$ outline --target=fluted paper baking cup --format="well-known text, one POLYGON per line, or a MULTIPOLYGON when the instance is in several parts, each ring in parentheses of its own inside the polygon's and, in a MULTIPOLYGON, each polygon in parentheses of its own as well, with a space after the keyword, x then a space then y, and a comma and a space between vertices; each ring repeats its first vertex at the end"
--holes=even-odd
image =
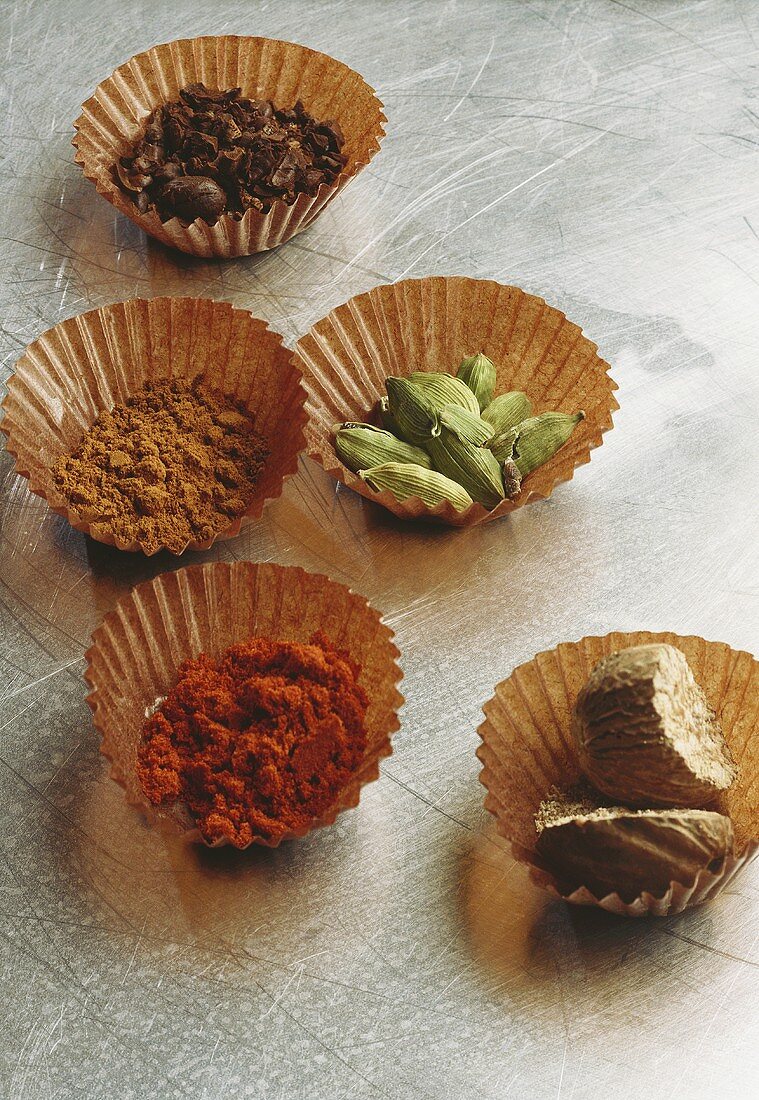
POLYGON ((377 152, 384 133, 383 106, 373 90, 358 73, 332 57, 297 44, 267 38, 226 35, 184 39, 157 46, 135 56, 115 70, 82 106, 82 113, 75 125, 76 161, 100 194, 150 235, 172 247, 198 256, 229 258, 253 254, 276 247, 310 225, 324 207, 358 174, 377 152), (272 100, 277 107, 288 108, 300 99, 309 113, 319 121, 338 121, 344 135, 347 163, 333 183, 321 185, 315 195, 300 194, 291 206, 277 199, 267 215, 250 208, 240 220, 225 214, 211 227, 199 218, 187 226, 175 217, 163 223, 155 211, 142 213, 116 182, 114 167, 121 156, 126 155, 143 131, 147 118, 157 106, 177 99, 180 89, 197 81, 216 91, 240 87, 245 97, 272 100))
POLYGON ((615 913, 633 916, 675 914, 719 895, 759 849, 759 663, 749 653, 735 650, 723 643, 669 633, 632 632, 585 638, 575 643, 564 643, 522 665, 496 687, 494 696, 484 705, 485 720, 478 730, 482 741, 477 754, 484 767, 479 778, 487 789, 485 807, 496 816, 498 831, 511 842, 514 857, 530 865, 533 881, 575 905, 597 906, 615 913), (604 657, 625 647, 664 642, 682 651, 720 721, 740 774, 732 787, 708 807, 731 817, 735 835, 735 848, 716 875, 704 869, 692 883, 672 882, 668 891, 661 897, 645 892, 628 904, 615 893, 598 899, 586 886, 567 894, 536 854, 535 813, 552 787, 565 788, 580 779, 580 764, 571 731, 571 713, 576 698, 596 664, 604 657))
MULTIPOLYGON (((146 799, 135 771, 145 713, 174 686, 180 662, 204 652, 216 658, 229 646, 256 636, 307 643, 314 633, 321 630, 338 648, 346 650, 361 668, 359 680, 369 699, 365 720, 367 742, 363 760, 330 808, 303 829, 287 833, 281 840, 304 835, 314 828, 332 824, 341 810, 358 806, 361 788, 379 776, 379 761, 392 753, 390 735, 399 728, 398 712, 403 700, 396 686, 402 677, 392 631, 363 597, 324 576, 271 563, 210 563, 165 574, 137 587, 115 607, 93 634, 85 677, 92 690, 88 697, 96 728, 101 736, 101 751, 111 762, 111 777, 124 787, 128 802, 142 810, 151 822, 165 821, 189 840, 205 843, 183 804, 155 807, 146 799)), ((257 837, 253 842, 275 847, 280 841, 257 837)))
POLYGON ((590 451, 601 444, 604 433, 612 427, 612 412, 619 407, 612 392, 617 388, 595 346, 565 315, 535 296, 494 281, 454 276, 415 279, 379 286, 348 301, 317 322, 295 345, 308 393, 307 453, 336 479, 402 518, 429 520, 455 526, 471 526, 506 515, 517 508, 549 496, 557 484, 571 479, 576 468, 590 460, 590 451), (390 375, 406 376, 417 370, 456 372, 463 357, 483 351, 497 366, 496 395, 514 389, 527 392, 536 413, 550 410, 572 413, 583 409, 587 415, 566 444, 549 462, 525 478, 520 494, 489 511, 478 502, 459 512, 447 501, 431 509, 416 496, 400 502, 391 491, 376 492, 340 462, 334 448, 334 425, 345 421, 376 421, 377 402, 385 393, 385 378, 390 375))
POLYGON ((202 373, 210 386, 241 402, 253 416, 255 430, 266 440, 270 453, 255 486, 255 494, 245 512, 209 540, 189 542, 184 549, 205 550, 217 539, 237 536, 244 520, 259 518, 267 501, 281 495, 284 480, 298 469, 298 457, 304 445, 305 392, 291 354, 265 322, 229 304, 204 298, 131 299, 76 316, 53 327, 32 343, 17 362, 2 407, 5 414, 0 427, 7 437, 7 449, 15 458, 17 472, 28 479, 30 489, 46 500, 53 511, 67 518, 73 527, 102 542, 131 552, 142 549, 137 542, 118 540, 110 533, 78 519, 55 484, 49 469, 59 458, 72 452, 101 413, 128 398, 149 382, 178 378, 190 381, 202 373))

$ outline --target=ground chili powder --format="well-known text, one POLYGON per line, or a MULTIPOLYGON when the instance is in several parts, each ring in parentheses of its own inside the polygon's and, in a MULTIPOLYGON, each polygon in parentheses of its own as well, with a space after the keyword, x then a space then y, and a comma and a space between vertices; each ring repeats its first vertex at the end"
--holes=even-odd
POLYGON ((154 805, 182 800, 188 807, 204 839, 212 844, 223 840, 242 848, 256 838, 275 840, 308 824, 330 807, 363 758, 366 742, 364 721, 368 698, 358 682, 360 667, 319 632, 306 644, 257 637, 227 649, 217 661, 204 653, 181 664, 176 685, 144 725, 136 772, 146 795, 154 805))

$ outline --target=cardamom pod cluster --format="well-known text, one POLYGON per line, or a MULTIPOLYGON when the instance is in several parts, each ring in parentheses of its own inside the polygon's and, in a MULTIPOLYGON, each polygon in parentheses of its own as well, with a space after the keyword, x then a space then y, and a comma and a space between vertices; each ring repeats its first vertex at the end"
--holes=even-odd
POLYGON ((415 495, 432 507, 446 500, 462 511, 476 502, 492 511, 502 501, 520 494, 522 479, 549 460, 568 440, 585 413, 544 412, 536 417, 526 393, 514 391, 494 396, 497 379, 496 365, 482 352, 463 358, 456 375, 442 371, 415 371, 407 377, 387 377, 387 394, 379 400, 378 418, 383 427, 368 423, 347 423, 335 428, 335 449, 342 463, 379 491, 390 490, 400 501, 415 495))
POLYGON ((629 903, 644 891, 662 898, 674 882, 690 887, 701 872, 717 873, 733 848, 733 827, 728 816, 705 808, 736 779, 737 771, 718 722, 680 649, 658 643, 622 649, 597 664, 575 702, 572 727, 585 777, 595 786, 585 783, 566 792, 549 792, 536 815, 537 853, 569 893, 584 886, 599 899, 615 893, 629 903))

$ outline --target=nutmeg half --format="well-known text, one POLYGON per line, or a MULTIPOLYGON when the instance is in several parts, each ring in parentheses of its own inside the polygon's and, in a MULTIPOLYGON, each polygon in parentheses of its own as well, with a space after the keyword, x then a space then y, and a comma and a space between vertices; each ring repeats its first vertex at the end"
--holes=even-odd
POLYGON ((695 807, 709 803, 732 783, 737 773, 719 724, 681 651, 670 645, 658 643, 627 648, 605 658, 595 668, 575 703, 572 727, 584 773, 599 790, 610 797, 633 806, 695 807))
POLYGON ((635 810, 617 806, 601 807, 592 798, 557 792, 542 803, 536 817, 538 836, 536 851, 568 894, 584 885, 600 900, 614 892, 626 903, 632 902, 645 891, 659 898, 665 895, 674 881, 688 887, 702 870, 719 871, 725 858, 732 850, 734 841, 732 824, 726 816, 712 811, 687 809, 635 810))

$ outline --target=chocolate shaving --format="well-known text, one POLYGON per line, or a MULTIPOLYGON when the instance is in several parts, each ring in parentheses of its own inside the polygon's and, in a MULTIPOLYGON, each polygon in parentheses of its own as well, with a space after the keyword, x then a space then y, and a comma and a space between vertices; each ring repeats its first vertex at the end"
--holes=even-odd
POLYGON ((158 107, 147 119, 145 130, 128 155, 121 157, 114 170, 117 183, 142 211, 155 210, 164 222, 176 216, 187 225, 200 217, 212 226, 224 212, 239 220, 250 207, 267 214, 276 200, 292 204, 300 193, 314 195, 322 183, 331 184, 348 162, 342 151, 345 140, 337 122, 316 121, 299 101, 290 109, 277 109, 271 101, 242 98, 239 88, 213 92, 198 82, 179 91, 180 99, 158 107))

